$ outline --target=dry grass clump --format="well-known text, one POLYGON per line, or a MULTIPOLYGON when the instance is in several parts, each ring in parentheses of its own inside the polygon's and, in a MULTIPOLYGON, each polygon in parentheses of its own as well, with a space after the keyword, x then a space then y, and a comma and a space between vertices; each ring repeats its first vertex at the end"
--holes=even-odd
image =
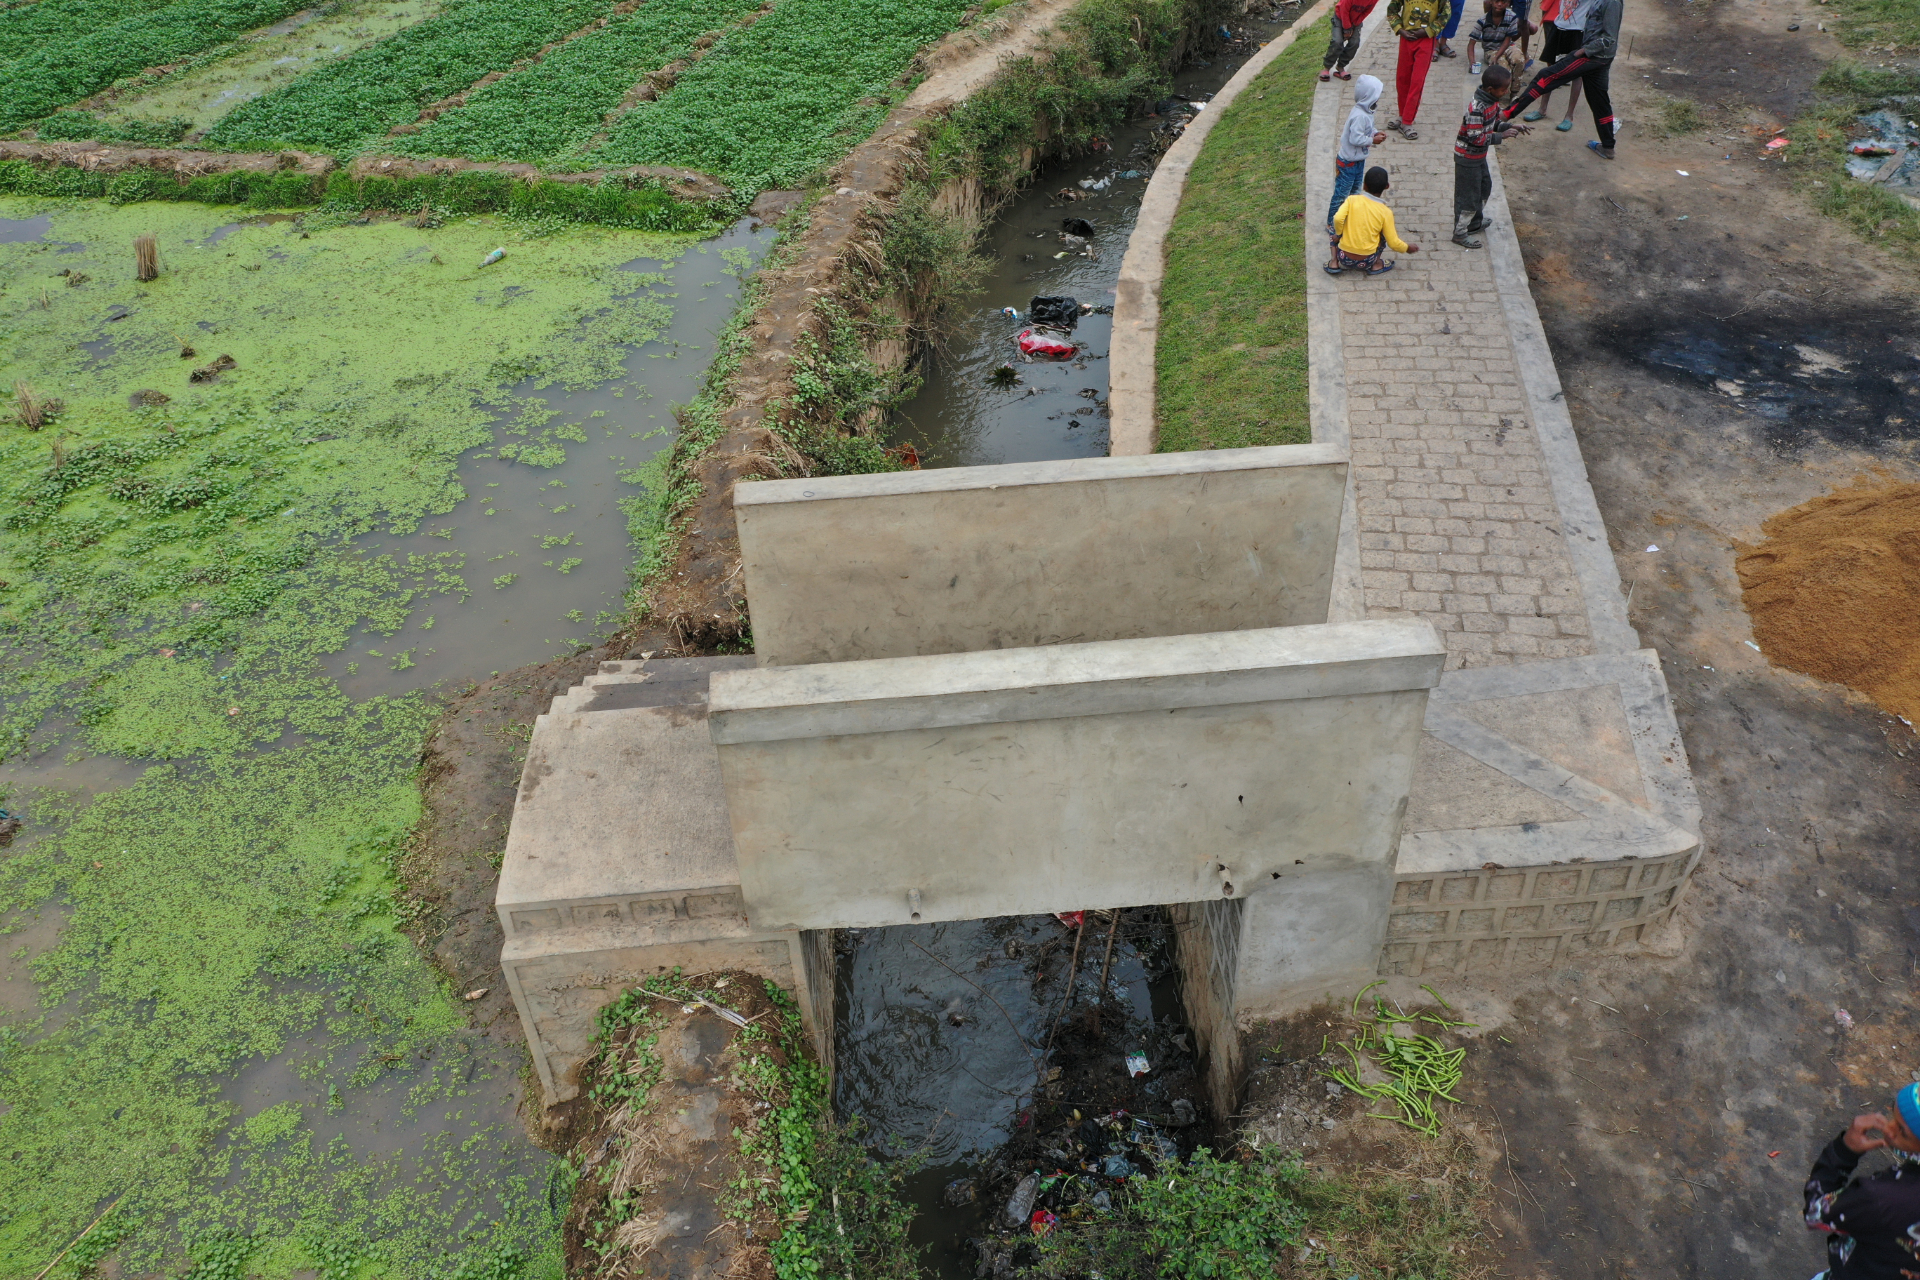
POLYGON ((64 402, 56 398, 40 396, 31 383, 21 380, 14 383, 15 414, 16 420, 29 430, 38 431, 42 426, 58 417, 64 409, 64 402))
POLYGON ((159 273, 157 238, 151 234, 144 234, 135 237, 133 242, 136 267, 136 280, 146 282, 156 279, 159 273))

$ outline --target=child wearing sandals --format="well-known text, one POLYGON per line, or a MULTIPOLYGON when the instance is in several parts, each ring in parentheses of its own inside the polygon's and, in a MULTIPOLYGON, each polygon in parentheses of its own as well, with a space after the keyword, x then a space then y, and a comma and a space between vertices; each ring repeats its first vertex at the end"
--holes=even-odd
POLYGON ((1382 260, 1388 247, 1398 252, 1411 254, 1419 252, 1419 246, 1402 241, 1397 233, 1392 210, 1380 198, 1389 190, 1389 175, 1384 167, 1374 167, 1365 173, 1363 192, 1348 197, 1335 214, 1332 257, 1324 268, 1329 275, 1338 275, 1347 270, 1357 269, 1372 277, 1395 269, 1396 262, 1382 260))
POLYGON ((1377 0, 1337 0, 1331 16, 1333 35, 1323 60, 1323 68, 1318 78, 1325 83, 1333 76, 1345 81, 1351 77, 1346 68, 1359 49, 1363 24, 1377 3, 1377 0))
MULTIPOLYGON (((1595 0, 1543 0, 1542 14, 1546 24, 1542 60, 1550 66, 1579 47, 1586 19, 1595 0)), ((1574 128, 1574 115, 1582 97, 1582 80, 1574 79, 1569 82, 1565 116, 1554 126, 1557 132, 1568 132, 1574 128)), ((1522 119, 1530 123, 1541 121, 1549 112, 1551 93, 1549 93, 1522 119)))

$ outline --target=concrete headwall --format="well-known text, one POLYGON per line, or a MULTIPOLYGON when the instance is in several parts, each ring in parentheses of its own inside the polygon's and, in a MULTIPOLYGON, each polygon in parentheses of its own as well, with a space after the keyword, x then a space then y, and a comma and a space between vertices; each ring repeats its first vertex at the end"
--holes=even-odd
POLYGON ((801 480, 762 481, 740 486, 734 497, 757 655, 762 666, 783 666, 1325 623, 1347 466, 1338 451, 1325 446, 1290 446, 1133 458, 1104 458, 801 480))
POLYGON ((1438 680, 1444 650, 1426 622, 1382 621, 715 673, 709 722, 726 786, 742 889, 755 928, 768 931, 891 924, 1265 895, 1300 897, 1320 878, 1380 880, 1380 891, 1365 900, 1315 894, 1313 912, 1331 942, 1344 928, 1377 944, 1383 935, 1392 861, 1428 689, 1438 680))

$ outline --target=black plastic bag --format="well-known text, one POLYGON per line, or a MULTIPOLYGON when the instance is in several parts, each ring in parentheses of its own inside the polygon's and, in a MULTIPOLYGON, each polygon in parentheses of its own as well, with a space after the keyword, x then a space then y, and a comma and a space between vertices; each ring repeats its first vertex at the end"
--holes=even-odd
POLYGON ((1094 225, 1088 220, 1080 217, 1068 217, 1062 220, 1062 230, 1068 234, 1090 239, 1095 235, 1094 225))
POLYGON ((1028 319, 1032 323, 1071 332, 1076 328, 1082 311, 1076 298, 1062 296, 1036 296, 1031 299, 1028 319))

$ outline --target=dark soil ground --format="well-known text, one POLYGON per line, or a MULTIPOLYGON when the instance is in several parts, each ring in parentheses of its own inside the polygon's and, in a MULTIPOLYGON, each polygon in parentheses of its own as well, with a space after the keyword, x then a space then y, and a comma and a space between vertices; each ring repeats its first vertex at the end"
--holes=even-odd
POLYGON ((1920 895, 1912 877, 1920 788, 1913 731, 1854 693, 1776 668, 1754 649, 1734 565, 1738 544, 1758 542, 1763 519, 1867 473, 1915 479, 1920 370, 1914 297, 1920 274, 1819 216, 1761 144, 1798 108, 1837 46, 1816 28, 1825 9, 1766 0, 1648 0, 1629 10, 1635 51, 1614 68, 1614 103, 1627 122, 1612 166, 1590 156, 1585 105, 1571 134, 1539 133, 1502 149, 1503 181, 1639 634, 1660 651, 1703 803, 1706 853, 1665 956, 1597 961, 1501 993, 1469 1070, 1469 1100, 1497 1119, 1510 1153, 1495 1173, 1505 1275, 1528 1277, 1794 1277, 1819 1271, 1824 1251, 1800 1223, 1800 1189, 1815 1153, 1859 1110, 1884 1108, 1894 1088, 1920 1072, 1920 1029, 1913 1024, 1920 895), (1662 138, 1652 126, 1665 94, 1691 98, 1707 110, 1708 129, 1662 138))

